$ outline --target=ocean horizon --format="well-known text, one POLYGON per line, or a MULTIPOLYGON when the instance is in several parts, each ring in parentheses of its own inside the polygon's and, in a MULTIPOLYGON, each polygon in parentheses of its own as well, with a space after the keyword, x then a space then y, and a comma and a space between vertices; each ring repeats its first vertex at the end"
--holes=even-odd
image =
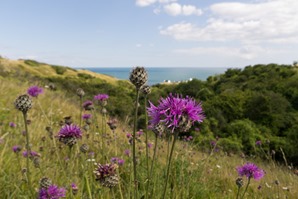
MULTIPOLYGON (((205 81, 210 76, 221 74, 225 72, 228 68, 220 67, 222 68, 206 68, 208 67, 197 68, 185 67, 187 68, 181 67, 176 67, 172 68, 168 67, 147 67, 146 69, 148 73, 148 85, 152 85, 162 83, 166 81, 174 82, 178 82, 185 81, 192 79, 197 79, 205 81)), ((91 68, 80 68, 83 69, 90 70, 90 71, 111 76, 115 77, 118 79, 124 80, 128 80, 129 79, 129 75, 132 69, 131 67, 127 67, 99 68, 93 68, 89 67, 91 68)))

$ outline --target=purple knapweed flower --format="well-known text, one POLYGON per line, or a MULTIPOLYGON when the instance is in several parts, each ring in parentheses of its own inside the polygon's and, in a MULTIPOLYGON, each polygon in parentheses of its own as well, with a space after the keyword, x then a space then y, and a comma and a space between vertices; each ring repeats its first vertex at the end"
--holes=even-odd
POLYGON ((73 195, 76 195, 78 191, 78 186, 74 183, 72 183, 71 186, 72 191, 73 195))
POLYGON ((136 132, 137 136, 141 137, 143 134, 143 130, 138 130, 140 131, 136 132))
POLYGON ((124 152, 125 155, 130 156, 130 150, 128 149, 127 148, 124 152))
POLYGON ((146 109, 148 110, 148 114, 151 118, 150 123, 151 128, 160 123, 164 123, 166 127, 172 130, 172 132, 176 131, 183 132, 187 131, 195 122, 201 123, 205 117, 200 103, 198 103, 193 99, 189 97, 183 98, 178 95, 174 96, 171 94, 166 98, 161 98, 159 101, 159 106, 154 106, 150 101, 150 107, 146 109))
POLYGON ((128 139, 132 137, 132 134, 128 133, 127 132, 126 136, 128 139))
POLYGON ((94 109, 93 102, 89 100, 86 101, 82 104, 84 105, 82 105, 85 110, 93 110, 94 109))
POLYGON ((9 125, 9 127, 14 128, 16 127, 16 124, 14 122, 10 122, 9 125))
POLYGON ((147 146, 149 149, 152 148, 153 143, 152 145, 152 143, 148 143, 147 146))
POLYGON ((255 145, 256 143, 256 146, 261 146, 262 144, 261 140, 257 140, 259 141, 256 141, 255 145))
POLYGON ((83 114, 82 118, 86 120, 91 118, 93 116, 90 114, 83 114))
POLYGON ((118 166, 115 164, 107 164, 103 165, 98 163, 94 165, 96 165, 97 166, 94 172, 95 176, 96 176, 96 180, 100 182, 103 186, 108 187, 113 187, 117 185, 119 181, 116 170, 118 166))
POLYGON ((94 100, 102 101, 106 101, 109 97, 109 95, 105 94, 99 94, 95 96, 94 95, 94 100))
POLYGON ((116 157, 112 157, 111 159, 111 163, 116 163, 118 160, 118 158, 116 157))
POLYGON ((118 158, 117 164, 120 166, 121 166, 126 162, 122 159, 118 158))
POLYGON ((47 188, 42 188, 39 190, 39 194, 38 199, 59 199, 66 196, 66 190, 63 188, 59 188, 59 187, 55 185, 51 185, 47 188))
MULTIPOLYGON (((38 157, 40 157, 40 154, 34 151, 30 151, 30 155, 29 158, 38 157)), ((23 157, 27 157, 28 155, 28 151, 25 151, 21 154, 23 154, 23 157)))
MULTIPOLYGON (((22 147, 18 145, 16 145, 12 147, 13 152, 15 153, 19 153, 21 151, 22 147)), ((27 154, 26 155, 27 157, 27 154)))
POLYGON ((255 164, 251 163, 246 163, 245 165, 238 167, 237 168, 238 173, 240 176, 244 176, 244 175, 248 178, 252 178, 252 177, 256 180, 260 180, 264 175, 264 171, 256 166, 255 164))
POLYGON ((215 140, 211 140, 213 141, 210 141, 210 145, 213 147, 215 147, 217 143, 215 140))
POLYGON ((27 90, 27 94, 28 94, 32 97, 38 97, 39 94, 43 93, 43 89, 37 86, 32 86, 27 90))
POLYGON ((64 125, 60 130, 58 134, 59 139, 62 138, 74 137, 77 138, 82 138, 82 133, 81 129, 77 125, 73 124, 69 125, 64 125))

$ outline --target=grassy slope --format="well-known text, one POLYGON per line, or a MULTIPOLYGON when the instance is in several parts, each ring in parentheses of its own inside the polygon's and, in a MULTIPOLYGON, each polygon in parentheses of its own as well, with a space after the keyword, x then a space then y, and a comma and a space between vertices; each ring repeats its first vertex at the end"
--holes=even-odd
MULTIPOLYGON (((172 193, 175 198, 235 198, 236 192, 235 180, 237 176, 236 167, 248 161, 252 161, 265 170, 267 175, 259 182, 252 181, 247 198, 275 198, 278 194, 282 197, 295 198, 298 194, 298 178, 286 168, 269 163, 245 159, 235 156, 230 158, 224 154, 216 153, 212 156, 196 151, 193 146, 180 142, 177 146, 174 158, 172 193), (275 179, 280 181, 279 185, 274 184, 275 179), (256 189, 259 185, 263 186, 260 190, 256 189), (281 188, 286 187, 290 189, 285 191, 281 188)), ((33 174, 33 185, 37 189, 39 180, 43 175, 51 178, 55 184, 66 187, 73 181, 79 185, 79 193, 76 198, 81 198, 82 192, 87 193, 81 168, 85 163, 85 170, 89 175, 90 185, 93 195, 103 195, 103 198, 111 198, 109 190, 100 188, 92 177, 93 164, 82 160, 89 158, 82 155, 65 161, 68 153, 67 147, 57 143, 61 148, 56 148, 53 141, 46 135, 45 127, 52 123, 55 135, 59 130, 59 122, 65 116, 72 115, 75 123, 79 122, 79 110, 76 98, 67 98, 63 91, 54 91, 46 90, 38 99, 34 99, 34 105, 28 116, 32 121, 29 128, 33 150, 41 152, 41 171, 32 166, 31 170, 33 174), (45 141, 40 141, 43 136, 47 137, 45 141), (38 150, 40 146, 44 148, 43 152, 38 150)), ((31 84, 10 79, 0 78, 0 88, 1 92, 0 103, 0 122, 4 122, 0 128, 0 137, 4 140, 0 147, 0 193, 5 198, 26 198, 26 184, 21 180, 25 178, 20 171, 25 165, 25 159, 20 157, 21 167, 15 154, 11 150, 12 146, 17 145, 25 146, 25 138, 21 134, 23 127, 21 113, 14 109, 13 102, 18 95, 24 93, 31 84), (10 121, 17 123, 17 128, 7 127, 10 121)), ((131 159, 123 154, 124 150, 130 148, 122 129, 129 132, 129 128, 124 124, 120 124, 116 131, 118 142, 115 146, 112 137, 105 140, 106 148, 103 154, 100 148, 100 136, 95 132, 100 132, 100 129, 92 129, 89 140, 85 137, 77 144, 87 143, 95 154, 95 160, 103 163, 108 162, 111 157, 117 156, 126 160, 125 165, 119 168, 121 179, 121 185, 124 198, 128 198, 131 187, 130 179, 131 175, 131 159), (95 142, 91 139, 95 135, 95 142)), ((158 157, 160 162, 155 170, 155 194, 153 198, 160 198, 163 183, 162 178, 164 174, 164 164, 167 151, 166 142, 160 140, 158 157)), ((144 159, 141 155, 139 169, 142 185, 145 179, 144 159)), ((139 152, 144 155, 144 139, 137 144, 141 148, 139 152)), ((116 186, 115 190, 116 198, 120 198, 119 190, 116 186)), ((99 114, 97 120, 101 128, 102 119, 99 114)), ((141 186, 141 193, 145 188, 141 186)), ((110 136, 114 136, 110 131, 110 136)))

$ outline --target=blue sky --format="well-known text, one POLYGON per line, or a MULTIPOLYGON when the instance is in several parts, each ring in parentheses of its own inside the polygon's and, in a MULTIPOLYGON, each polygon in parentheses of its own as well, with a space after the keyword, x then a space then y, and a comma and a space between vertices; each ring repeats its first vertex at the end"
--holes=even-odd
POLYGON ((138 65, 149 67, 241 67, 261 63, 270 63, 291 64, 298 59, 298 0, 207 0, 68 0, 2 0, 0 6, 0 55, 12 59, 33 59, 43 62, 74 67, 130 67, 138 65))

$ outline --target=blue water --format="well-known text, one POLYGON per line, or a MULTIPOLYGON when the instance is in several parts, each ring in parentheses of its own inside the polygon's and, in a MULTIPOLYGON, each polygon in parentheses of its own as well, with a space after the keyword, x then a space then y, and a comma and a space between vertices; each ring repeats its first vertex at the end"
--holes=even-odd
MULTIPOLYGON (((152 68, 154 67, 150 68, 146 68, 146 69, 148 73, 148 85, 152 85, 164 82, 165 80, 169 80, 172 82, 189 80, 190 78, 194 79, 194 78, 202 80, 206 80, 209 76, 211 76, 224 73, 227 69, 228 68, 172 68, 164 68, 158 67, 152 68)), ((98 73, 109 75, 115 77, 119 79, 127 80, 129 79, 129 75, 132 68, 85 68, 85 69, 98 73)))

